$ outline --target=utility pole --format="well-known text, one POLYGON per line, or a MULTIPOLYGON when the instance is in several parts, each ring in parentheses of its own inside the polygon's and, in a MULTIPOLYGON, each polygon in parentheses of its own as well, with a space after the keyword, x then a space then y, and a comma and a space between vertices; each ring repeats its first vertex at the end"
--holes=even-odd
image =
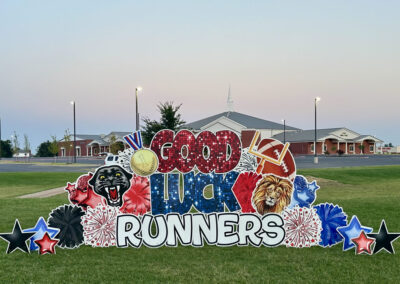
POLYGON ((1 132, 1 117, 0 120, 0 161, 2 157, 2 147, 1 132))
POLYGON ((136 87, 135 91, 136 107, 136 131, 139 131, 140 126, 139 124, 139 120, 138 103, 138 92, 142 90, 142 87, 136 87))
POLYGON ((316 97, 314 101, 315 101, 315 127, 314 148, 314 163, 317 164, 318 164, 317 147, 317 103, 321 100, 320 97, 316 97))
POLYGON ((73 106, 73 118, 74 134, 73 152, 74 154, 74 163, 76 163, 76 118, 75 107, 76 103, 75 101, 71 101, 71 103, 73 106))
POLYGON ((283 144, 286 144, 286 120, 284 119, 282 119, 283 124, 284 128, 283 127, 283 132, 284 138, 283 136, 284 139, 283 144))

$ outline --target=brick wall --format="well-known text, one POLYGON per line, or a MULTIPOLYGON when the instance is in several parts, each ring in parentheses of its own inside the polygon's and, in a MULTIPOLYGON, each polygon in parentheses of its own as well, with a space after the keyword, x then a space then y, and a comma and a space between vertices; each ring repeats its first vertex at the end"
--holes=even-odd
MULTIPOLYGON (((242 148, 246 148, 250 146, 252 140, 256 132, 256 130, 242 130, 241 135, 242 148)), ((261 138, 261 134, 260 136, 256 142, 256 145, 260 142, 261 138)))
MULTIPOLYGON (((61 156, 61 148, 64 147, 66 152, 65 155, 66 156, 73 156, 74 154, 73 146, 74 142, 75 141, 71 141, 69 142, 58 142, 58 146, 59 150, 58 152, 58 156, 61 156), (69 147, 68 148, 68 144, 73 145, 69 147)), ((93 140, 78 140, 80 141, 76 141, 76 146, 81 148, 81 155, 79 156, 87 156, 88 154, 87 149, 87 145, 93 140)))

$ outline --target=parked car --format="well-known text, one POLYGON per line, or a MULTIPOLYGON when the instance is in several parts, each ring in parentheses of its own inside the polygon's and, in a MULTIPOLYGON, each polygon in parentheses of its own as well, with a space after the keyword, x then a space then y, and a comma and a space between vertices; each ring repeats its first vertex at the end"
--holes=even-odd
POLYGON ((105 165, 118 165, 118 161, 119 157, 118 155, 108 154, 106 158, 105 159, 105 165))

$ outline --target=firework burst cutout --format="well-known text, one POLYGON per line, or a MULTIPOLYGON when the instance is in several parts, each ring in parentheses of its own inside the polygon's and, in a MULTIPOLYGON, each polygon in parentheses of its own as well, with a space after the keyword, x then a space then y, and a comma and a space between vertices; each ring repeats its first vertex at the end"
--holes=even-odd
POLYGON ((244 148, 243 150, 242 148, 241 156, 240 160, 238 164, 234 170, 238 172, 255 172, 258 166, 257 158, 253 155, 248 152, 249 148, 244 148))
POLYGON ((284 242, 287 247, 293 247, 300 248, 313 246, 318 245, 321 240, 321 235, 322 227, 321 222, 317 213, 316 214, 316 209, 310 208, 301 208, 296 206, 292 209, 286 209, 282 214, 284 221, 284 226, 286 233, 285 241, 284 242))
POLYGON ((82 223, 84 230, 83 237, 84 235, 84 242, 86 245, 90 245, 94 247, 107 247, 116 245, 116 225, 119 209, 114 207, 100 205, 93 209, 88 208, 86 215, 82 219, 82 223))
POLYGON ((118 163, 120 166, 130 173, 134 173, 133 172, 130 165, 131 159, 133 155, 135 152, 132 148, 128 148, 123 151, 119 151, 118 156, 119 156, 118 163))

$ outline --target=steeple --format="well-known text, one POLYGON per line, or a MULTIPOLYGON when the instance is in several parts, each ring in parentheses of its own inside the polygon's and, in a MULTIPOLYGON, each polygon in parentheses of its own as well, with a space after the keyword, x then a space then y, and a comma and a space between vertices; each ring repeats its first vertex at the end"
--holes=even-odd
POLYGON ((234 103, 231 96, 230 86, 229 84, 228 95, 227 102, 227 106, 228 112, 233 112, 234 110, 234 103))

